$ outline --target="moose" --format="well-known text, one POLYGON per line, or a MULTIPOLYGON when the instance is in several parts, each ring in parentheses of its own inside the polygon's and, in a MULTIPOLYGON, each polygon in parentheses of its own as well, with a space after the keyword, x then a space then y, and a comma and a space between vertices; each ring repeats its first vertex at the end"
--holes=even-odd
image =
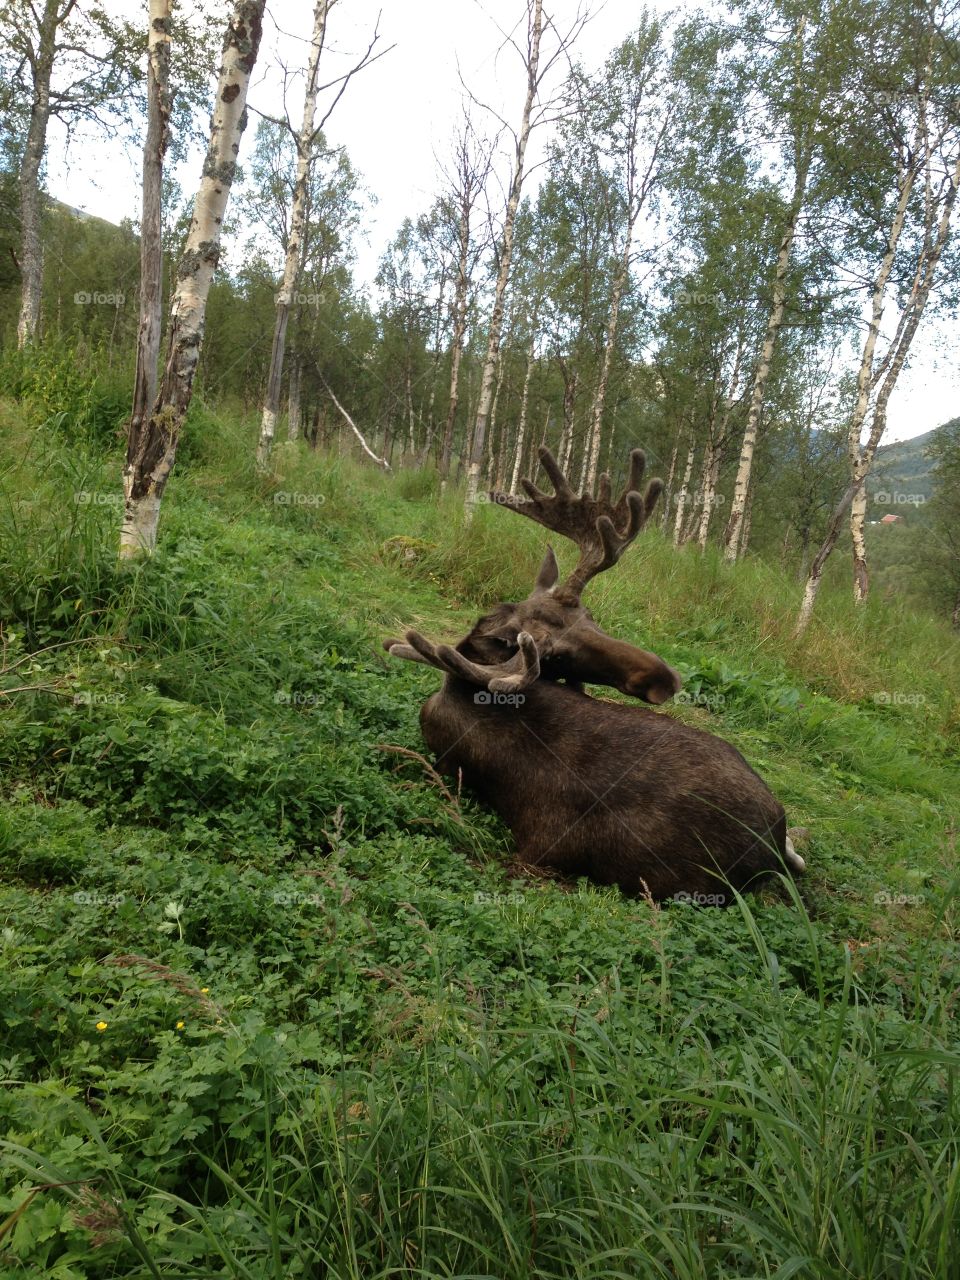
POLYGON ((561 584, 554 550, 548 546, 531 594, 519 603, 501 602, 456 645, 435 644, 416 631, 383 642, 391 656, 431 665, 444 673, 443 687, 425 702, 420 716, 423 735, 442 773, 457 778, 499 814, 514 836, 520 863, 620 887, 625 893, 717 903, 727 902, 725 885, 744 890, 779 870, 799 873, 805 865, 788 836, 784 809, 740 753, 724 740, 656 711, 590 696, 583 685, 605 685, 653 705, 667 702, 681 689, 680 675, 656 655, 603 633, 580 598, 591 578, 613 567, 647 522, 663 490, 656 478, 640 493, 646 464, 642 449, 632 450, 626 489, 614 504, 609 475, 600 476, 597 496, 576 493, 546 447, 538 455, 555 491, 552 496, 523 479, 527 500, 494 491, 489 499, 574 542, 580 551, 576 567, 561 584))

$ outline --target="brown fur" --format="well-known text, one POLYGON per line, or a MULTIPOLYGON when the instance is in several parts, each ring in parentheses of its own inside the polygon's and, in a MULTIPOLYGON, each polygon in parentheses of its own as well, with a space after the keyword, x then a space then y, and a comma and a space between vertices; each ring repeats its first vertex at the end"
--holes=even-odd
POLYGON ((598 700, 563 684, 540 679, 523 692, 524 702, 497 700, 466 682, 447 675, 442 689, 427 700, 420 714, 423 734, 441 772, 455 778, 461 769, 464 783, 495 810, 513 832, 520 860, 623 889, 661 899, 681 893, 711 901, 730 898, 724 880, 743 889, 762 875, 784 868, 785 811, 740 753, 726 742, 653 711, 598 700))

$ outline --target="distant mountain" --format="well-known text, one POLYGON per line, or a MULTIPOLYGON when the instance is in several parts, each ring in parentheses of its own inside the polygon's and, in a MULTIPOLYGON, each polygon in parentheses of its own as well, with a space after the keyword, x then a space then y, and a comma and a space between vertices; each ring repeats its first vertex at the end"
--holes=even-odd
POLYGON ((933 489, 932 464, 926 454, 927 448, 941 428, 936 428, 909 440, 881 446, 877 452, 875 466, 866 484, 871 504, 870 518, 876 519, 885 514, 909 514, 914 504, 909 500, 918 497, 924 502, 931 497, 933 489))

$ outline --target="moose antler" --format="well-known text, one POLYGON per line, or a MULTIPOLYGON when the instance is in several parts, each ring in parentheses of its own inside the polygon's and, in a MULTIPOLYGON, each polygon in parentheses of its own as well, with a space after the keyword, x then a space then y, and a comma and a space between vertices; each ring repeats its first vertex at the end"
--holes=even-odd
POLYGON ((534 639, 528 632, 522 631, 518 634, 519 651, 504 663, 485 665, 472 662, 451 646, 443 644, 437 646, 414 630, 407 630, 404 641, 389 638, 383 642, 384 649, 394 657, 425 663, 495 693, 514 693, 525 689, 540 676, 539 653, 534 639))
POLYGON ((611 481, 608 472, 600 476, 598 497, 587 494, 577 496, 549 449, 542 445, 539 451, 540 460, 555 490, 553 497, 541 491, 528 478, 520 481, 530 501, 499 492, 490 493, 491 501, 506 506, 574 542, 581 549, 578 564, 554 594, 577 602, 584 587, 594 576, 613 566, 647 521, 663 489, 662 480, 651 480, 642 496, 640 490, 646 464, 645 453, 639 449, 631 450, 629 474, 625 490, 615 504, 611 502, 611 481))

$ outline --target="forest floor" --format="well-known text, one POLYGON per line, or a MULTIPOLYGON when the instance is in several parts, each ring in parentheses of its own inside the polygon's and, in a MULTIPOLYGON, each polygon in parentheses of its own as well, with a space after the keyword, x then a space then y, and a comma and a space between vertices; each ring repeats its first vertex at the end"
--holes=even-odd
POLYGON ((946 627, 878 598, 856 614, 839 563, 807 638, 789 638, 800 590, 792 577, 754 557, 734 568, 645 532, 617 570, 592 584, 589 605, 604 630, 656 651, 685 676, 684 699, 664 711, 734 742, 810 835, 796 892, 777 884, 721 910, 630 900, 614 890, 526 877, 511 866, 509 833, 478 805, 439 786, 419 759, 418 707, 439 681, 436 671, 387 658, 379 641, 407 626, 458 639, 488 604, 527 593, 544 547, 543 532, 491 506, 466 530, 427 471, 390 477, 283 445, 269 480, 253 476, 251 431, 209 417, 188 438, 163 506, 160 552, 136 570, 117 567, 119 455, 73 443, 0 404, 0 1080, 0 1275, 57 1277, 532 1277, 944 1277, 956 1274, 960 1196, 957 839, 960 792, 960 654, 946 627))

